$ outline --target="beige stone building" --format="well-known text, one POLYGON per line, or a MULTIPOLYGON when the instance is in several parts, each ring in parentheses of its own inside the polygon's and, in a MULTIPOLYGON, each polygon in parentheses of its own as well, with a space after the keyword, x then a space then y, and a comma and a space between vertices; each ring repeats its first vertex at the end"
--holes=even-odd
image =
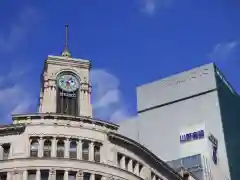
POLYGON ((89 82, 89 73, 91 66, 90 62, 87 60, 72 58, 68 50, 66 42, 66 46, 61 56, 49 56, 45 62, 43 71, 41 77, 41 82, 39 112, 34 114, 20 114, 11 116, 13 120, 12 124, 0 127, 0 180, 183 180, 182 176, 174 171, 164 162, 158 158, 150 151, 138 143, 118 133, 118 125, 92 118, 91 93, 91 86, 89 82))

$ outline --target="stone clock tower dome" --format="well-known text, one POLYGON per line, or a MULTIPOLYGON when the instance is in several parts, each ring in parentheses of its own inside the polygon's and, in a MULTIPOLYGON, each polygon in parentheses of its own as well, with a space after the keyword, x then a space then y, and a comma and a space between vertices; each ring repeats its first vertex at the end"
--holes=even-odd
POLYGON ((79 116, 83 116, 92 117, 92 109, 90 97, 91 95, 91 86, 89 80, 89 74, 91 66, 90 61, 76 58, 72 58, 68 48, 68 26, 66 26, 66 37, 64 50, 60 56, 51 56, 50 54, 45 62, 43 71, 41 77, 40 103, 39 104, 39 113, 55 113, 68 115, 79 116))

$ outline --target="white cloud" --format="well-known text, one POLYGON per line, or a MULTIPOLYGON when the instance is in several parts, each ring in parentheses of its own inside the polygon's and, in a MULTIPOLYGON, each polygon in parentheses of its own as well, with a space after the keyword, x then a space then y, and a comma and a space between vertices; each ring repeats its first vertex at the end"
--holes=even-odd
POLYGON ((1 109, 0 111, 1 115, 0 116, 3 121, 9 120, 11 118, 11 114, 16 113, 26 113, 30 110, 29 109, 31 106, 36 104, 36 100, 28 89, 27 86, 23 86, 25 85, 20 83, 22 82, 16 83, 20 79, 25 77, 23 76, 26 76, 25 72, 21 71, 22 72, 16 73, 20 75, 15 77, 16 71, 12 72, 12 70, 10 73, 5 75, 1 76, 0 77, 2 80, 0 84, 0 105, 1 109), (7 84, 7 86, 3 85, 7 84))
POLYGON ((94 108, 96 108, 104 106, 107 104, 109 104, 118 103, 120 99, 120 91, 117 89, 113 89, 108 91, 103 95, 103 97, 98 99, 100 100, 95 103, 97 104, 94 104, 94 108))
POLYGON ((10 26, 7 33, 1 33, 0 36, 0 51, 8 52, 12 51, 22 43, 25 41, 26 37, 32 28, 40 17, 38 11, 32 7, 25 7, 18 15, 16 19, 10 26))
POLYGON ((143 0, 143 9, 142 7, 143 12, 144 12, 151 15, 155 12, 156 4, 156 0, 143 0))
POLYGON ((221 43, 217 44, 214 48, 212 52, 208 55, 209 59, 216 62, 222 62, 235 60, 235 59, 239 57, 237 56, 240 51, 240 44, 236 41, 229 41, 231 42, 221 43))
MULTIPOLYGON (((28 88, 29 84, 22 83, 29 77, 27 73, 29 69, 29 65, 25 64, 18 65, 19 59, 14 58, 8 55, 8 64, 5 64, 7 69, 11 67, 9 72, 5 74, 0 74, 0 114, 1 122, 10 122, 12 112, 13 113, 24 113, 28 112, 31 106, 36 104, 36 100, 33 96, 32 92, 28 88)), ((18 15, 12 23, 10 23, 9 27, 2 27, 0 30, 0 53, 8 53, 12 55, 17 50, 21 51, 23 43, 28 42, 28 36, 36 22, 38 22, 40 15, 37 10, 32 7, 25 7, 20 11, 18 15)), ((0 54, 3 58, 5 54, 0 54)))
POLYGON ((93 108, 94 116, 101 119, 105 120, 114 121, 114 122, 122 120, 127 118, 129 115, 127 108, 128 108, 126 104, 123 99, 122 94, 119 88, 120 83, 118 78, 112 74, 104 70, 100 69, 95 69, 97 70, 92 70, 91 75, 91 82, 93 86, 93 91, 92 95, 93 101, 93 108))
POLYGON ((148 15, 152 15, 156 13, 155 12, 159 9, 163 9, 168 8, 173 4, 173 0, 140 0, 141 2, 141 4, 142 12, 148 15))
POLYGON ((121 110, 121 108, 115 111, 114 112, 111 116, 111 120, 117 122, 119 121, 128 119, 130 117, 129 113, 126 109, 122 108, 121 110))

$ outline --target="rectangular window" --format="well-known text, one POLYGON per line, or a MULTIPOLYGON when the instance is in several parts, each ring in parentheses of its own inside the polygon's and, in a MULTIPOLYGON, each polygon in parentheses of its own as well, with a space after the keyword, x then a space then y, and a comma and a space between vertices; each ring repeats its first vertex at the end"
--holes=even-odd
POLYGON ((102 178, 102 176, 101 175, 97 175, 96 173, 95 178, 95 180, 101 180, 102 178))
POLYGON ((94 158, 95 162, 100 162, 100 145, 98 145, 96 144, 94 148, 94 158))
POLYGON ((0 180, 7 180, 7 173, 5 172, 1 172, 0 175, 0 180))
POLYGON ((41 170, 41 180, 48 180, 49 176, 49 171, 47 170, 41 170))
POLYGON ((10 144, 4 144, 2 145, 3 149, 3 158, 4 160, 8 159, 10 151, 10 144))
POLYGON ((57 150, 57 157, 64 157, 64 150, 57 150))
POLYGON ((140 175, 143 167, 143 165, 141 164, 139 164, 139 173, 140 175))
POLYGON ((76 180, 76 172, 74 171, 69 171, 68 174, 68 180, 76 180))
POLYGON ((77 157, 77 152, 75 151, 70 151, 70 158, 72 159, 76 159, 77 157))
POLYGON ((89 160, 89 142, 85 141, 83 141, 82 148, 82 159, 85 160, 89 160))
POLYGON ((36 150, 31 150, 30 155, 32 157, 38 157, 38 151, 37 150, 35 151, 36 150))
POLYGON ((129 170, 128 167, 129 161, 130 163, 130 158, 129 157, 125 157, 125 169, 129 170))
POLYGON ((56 180, 64 180, 64 171, 58 171, 57 169, 56 174, 56 180))
POLYGON ((78 94, 79 94, 78 90, 74 92, 65 92, 62 90, 58 88, 57 93, 57 110, 56 108, 57 113, 63 114, 67 114, 75 116, 78 116, 78 94))
POLYGON ((72 140, 70 141, 70 145, 69 154, 70 158, 75 159, 77 158, 77 141, 76 140, 72 140))
POLYGON ((44 150, 44 157, 51 157, 51 151, 49 150, 44 150))
POLYGON ((43 151, 44 149, 43 156, 46 157, 51 157, 51 153, 52 145, 51 147, 52 144, 50 139, 46 139, 44 142, 44 144, 43 151))
POLYGON ((90 173, 84 173, 83 180, 90 180, 90 173))
POLYGON ((132 165, 133 171, 134 171, 137 163, 134 159, 132 165))
POLYGON ((121 160, 123 156, 122 154, 118 153, 117 154, 117 161, 119 168, 121 165, 121 160))
POLYGON ((28 171, 28 180, 35 180, 36 178, 36 171, 30 171, 32 170, 28 171))

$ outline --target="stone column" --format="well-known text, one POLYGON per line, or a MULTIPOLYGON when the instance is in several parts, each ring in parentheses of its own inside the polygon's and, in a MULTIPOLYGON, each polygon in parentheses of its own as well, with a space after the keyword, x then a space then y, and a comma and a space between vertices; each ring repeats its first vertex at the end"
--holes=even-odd
POLYGON ((12 179, 15 180, 21 180, 21 175, 23 174, 19 174, 21 173, 17 170, 14 170, 13 174, 12 172, 12 179))
POLYGON ((28 171, 26 170, 23 171, 22 180, 28 180, 28 171))
POLYGON ((120 161, 120 167, 123 169, 127 168, 125 166, 125 156, 123 155, 120 161))
POLYGON ((56 137, 53 137, 51 141, 51 147, 52 145, 51 152, 51 157, 56 157, 56 144, 57 140, 56 142, 56 137))
POLYGON ((103 176, 102 175, 101 180, 107 180, 107 177, 103 176))
POLYGON ((64 147, 64 156, 65 158, 69 158, 69 154, 70 142, 68 138, 65 140, 64 147))
POLYGON ((13 173, 11 172, 7 172, 7 180, 13 180, 13 173))
POLYGON ((95 174, 91 173, 90 176, 90 180, 95 180, 95 174))
POLYGON ((151 179, 151 170, 145 166, 144 165, 140 171, 139 176, 144 179, 148 178, 151 179))
POLYGON ((43 147, 44 146, 43 142, 44 144, 43 139, 41 136, 39 140, 38 143, 39 141, 38 152, 38 157, 43 157, 43 147))
POLYGON ((139 175, 139 163, 136 163, 136 165, 134 169, 134 173, 137 175, 139 175))
POLYGON ((76 176, 76 180, 83 180, 83 176, 84 176, 82 171, 81 170, 77 172, 76 176))
POLYGON ((31 155, 31 146, 32 140, 33 139, 29 138, 29 143, 28 141, 27 145, 28 143, 27 148, 28 157, 32 156, 31 155))
POLYGON ((90 142, 89 147, 89 159, 90 161, 94 161, 94 142, 90 142))
POLYGON ((128 168, 127 166, 128 171, 133 172, 133 168, 132 159, 130 159, 128 165, 127 164, 128 168))
POLYGON ((56 180, 56 170, 55 169, 51 169, 49 172, 49 175, 48 180, 56 180))
POLYGON ((77 143, 77 159, 81 160, 82 158, 82 142, 80 139, 77 143))
POLYGON ((154 175, 152 179, 153 180, 157 180, 156 177, 156 175, 154 175))
POLYGON ((36 180, 41 180, 41 174, 40 169, 37 169, 36 174, 36 180))
POLYGON ((65 170, 64 173, 64 180, 68 180, 69 174, 68 175, 68 170, 65 170))
POLYGON ((106 157, 108 157, 109 156, 108 151, 105 150, 107 149, 105 145, 101 144, 100 147, 100 162, 103 163, 107 163, 107 161, 106 157))
POLYGON ((0 160, 3 160, 3 148, 1 144, 0 147, 0 160))

